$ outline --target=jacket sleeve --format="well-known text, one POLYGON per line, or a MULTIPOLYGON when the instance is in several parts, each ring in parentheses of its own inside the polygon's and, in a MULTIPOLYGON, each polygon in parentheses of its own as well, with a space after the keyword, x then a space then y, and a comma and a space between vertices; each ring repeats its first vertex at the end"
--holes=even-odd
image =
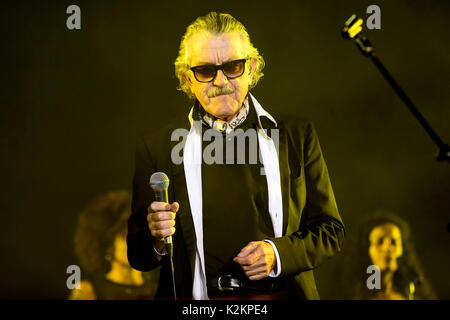
POLYGON ((327 169, 320 146, 318 137, 312 123, 307 123, 304 128, 304 144, 303 152, 306 193, 306 200, 298 230, 294 233, 277 238, 269 238, 276 244, 281 260, 281 276, 295 274, 316 268, 342 249, 342 245, 345 232, 344 226, 339 214, 327 169))
POLYGON ((150 203, 154 201, 154 194, 149 186, 149 179, 151 174, 156 171, 156 165, 145 143, 144 138, 139 138, 137 142, 135 157, 135 169, 133 181, 132 203, 131 214, 128 221, 127 248, 127 254, 130 265, 134 268, 141 271, 148 271, 160 265, 160 259, 157 259, 153 246, 153 238, 149 229, 147 219, 147 209, 150 203))

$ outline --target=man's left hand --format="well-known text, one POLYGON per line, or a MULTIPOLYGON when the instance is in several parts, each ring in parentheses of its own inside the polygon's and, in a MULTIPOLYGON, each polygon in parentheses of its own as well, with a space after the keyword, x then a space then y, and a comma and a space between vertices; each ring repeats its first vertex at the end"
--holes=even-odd
POLYGON ((242 249, 239 254, 232 260, 240 264, 246 275, 250 280, 259 280, 268 277, 271 270, 276 267, 276 261, 274 249, 270 243, 262 241, 252 241, 242 249))

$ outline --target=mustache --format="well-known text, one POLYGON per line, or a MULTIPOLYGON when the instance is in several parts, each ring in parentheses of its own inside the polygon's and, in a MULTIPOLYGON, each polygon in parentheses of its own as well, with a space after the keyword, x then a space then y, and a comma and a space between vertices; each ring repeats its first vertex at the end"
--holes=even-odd
POLYGON ((234 93, 234 88, 229 84, 228 84, 223 87, 212 87, 208 90, 207 95, 210 98, 222 95, 234 93))

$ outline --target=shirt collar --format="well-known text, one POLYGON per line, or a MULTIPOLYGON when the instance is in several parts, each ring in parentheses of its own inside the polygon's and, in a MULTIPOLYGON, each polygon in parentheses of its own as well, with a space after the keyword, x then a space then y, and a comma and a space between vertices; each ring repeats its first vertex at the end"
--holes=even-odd
POLYGON ((268 119, 270 121, 266 122, 263 120, 263 122, 273 124, 275 127, 278 126, 276 121, 271 114, 270 114, 263 108, 262 107, 256 99, 250 92, 249 95, 252 104, 256 112, 259 127, 262 129, 267 129, 262 125, 261 120, 264 119, 268 119))

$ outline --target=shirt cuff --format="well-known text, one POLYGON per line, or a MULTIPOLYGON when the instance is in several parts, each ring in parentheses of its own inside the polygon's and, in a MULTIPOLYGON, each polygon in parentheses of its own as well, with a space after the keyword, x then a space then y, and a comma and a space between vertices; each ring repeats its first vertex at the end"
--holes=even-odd
POLYGON ((266 240, 268 239, 262 241, 264 241, 270 243, 274 250, 276 258, 276 268, 271 270, 269 274, 270 277, 277 277, 280 275, 281 271, 281 262, 278 251, 274 243, 270 240, 266 240))
POLYGON ((165 255, 167 255, 167 251, 165 247, 163 249, 161 253, 157 251, 155 247, 153 247, 154 251, 156 254, 157 259, 160 261, 162 260, 165 255))

